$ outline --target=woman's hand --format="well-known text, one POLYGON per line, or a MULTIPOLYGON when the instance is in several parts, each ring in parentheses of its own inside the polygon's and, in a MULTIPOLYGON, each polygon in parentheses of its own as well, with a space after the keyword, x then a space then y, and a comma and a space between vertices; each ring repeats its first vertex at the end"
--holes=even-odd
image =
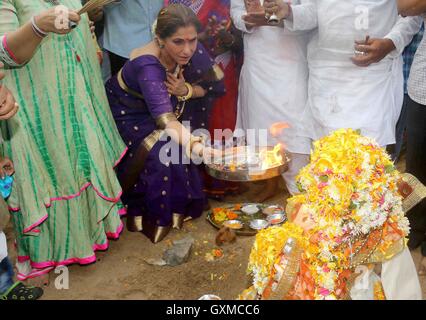
POLYGON ((63 34, 67 34, 73 30, 73 29, 69 27, 69 22, 73 22, 77 24, 82 19, 75 10, 69 9, 63 6, 57 6, 44 11, 35 17, 35 22, 38 28, 47 33, 52 32, 50 33, 63 34))
POLYGON ((177 77, 172 74, 168 73, 167 74, 167 80, 165 84, 168 90, 169 94, 174 95, 180 97, 180 96, 184 96, 188 94, 188 89, 185 84, 185 79, 183 75, 183 69, 181 69, 177 77))
POLYGON ((205 164, 209 164, 216 163, 219 161, 217 160, 221 160, 223 156, 223 152, 220 150, 209 147, 202 145, 202 155, 203 161, 205 164))
POLYGON ((7 120, 14 116, 17 112, 19 108, 11 92, 4 85, 0 85, 0 120, 7 120))
MULTIPOLYGON (((15 115, 17 113, 18 109, 18 104, 16 103, 14 98, 12 94, 6 87, 6 86, 0 84, 0 120, 5 120, 9 119, 15 115)), ((1 80, 5 77, 4 73, 0 71, 0 80, 1 80)), ((4 66, 0 62, 0 68, 4 66)))
POLYGON ((4 158, 0 158, 0 176, 3 180, 4 179, 6 175, 10 176, 14 174, 14 167, 13 163, 9 158, 5 157, 4 158))

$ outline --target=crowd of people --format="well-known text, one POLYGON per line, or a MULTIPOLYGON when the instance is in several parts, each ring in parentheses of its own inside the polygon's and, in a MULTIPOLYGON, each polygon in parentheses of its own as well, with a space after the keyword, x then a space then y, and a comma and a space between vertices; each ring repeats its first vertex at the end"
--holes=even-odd
MULTIPOLYGON (((4 189, 10 189, 0 202, 0 294, 3 299, 36 299, 42 295, 41 289, 14 282, 3 229, 10 213, 16 240, 18 280, 43 279, 56 267, 73 263, 88 264, 96 261, 95 251, 108 249, 108 239, 118 239, 123 229, 122 216, 126 215, 127 230, 145 234, 154 244, 163 240, 171 228, 181 229, 185 221, 199 217, 208 206, 208 198, 223 199, 224 195, 241 192, 241 185, 212 179, 205 172, 203 163, 221 155, 224 148, 235 142, 235 130, 267 132, 266 145, 284 144, 292 160, 283 178, 290 194, 297 195, 296 174, 308 163, 312 142, 340 128, 353 128, 374 139, 397 160, 406 145, 406 169, 426 185, 426 40, 422 39, 426 9, 426 0, 343 1, 339 0, 263 0, 263 8, 258 0, 123 0, 79 15, 78 10, 87 0, 0 0, 0 62, 4 65, 0 73, 0 114, 2 143, 0 168, 4 189), (278 135, 269 130, 275 123, 285 123, 289 127, 278 135), (199 130, 207 131, 209 136, 195 134, 199 130)), ((408 245, 411 250, 421 246, 422 255, 426 257, 426 204, 424 200, 409 213, 411 228, 408 245)), ((278 180, 269 180, 255 201, 263 202, 276 192, 278 180)), ((256 144, 260 139, 247 136, 247 143, 256 144)))

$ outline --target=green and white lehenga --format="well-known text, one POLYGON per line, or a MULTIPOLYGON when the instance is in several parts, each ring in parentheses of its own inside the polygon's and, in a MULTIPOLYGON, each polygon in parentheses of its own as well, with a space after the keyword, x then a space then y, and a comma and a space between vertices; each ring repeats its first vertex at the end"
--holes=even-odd
MULTIPOLYGON (((13 93, 20 106, 18 114, 13 118, 0 124, 3 137, 3 153, 13 160, 16 172, 13 190, 8 203, 15 229, 17 241, 19 279, 21 280, 48 272, 57 266, 73 263, 87 264, 96 261, 94 251, 108 248, 108 238, 117 239, 122 229, 120 214, 125 212, 120 200, 121 188, 115 174, 114 168, 126 151, 111 115, 102 80, 93 39, 90 32, 86 14, 76 29, 66 36, 51 34, 43 40, 31 61, 23 67, 7 69, 4 83, 13 93)), ((7 34, 30 20, 32 16, 52 6, 47 0, 0 0, 0 36, 7 34)), ((61 4, 74 9, 81 7, 80 0, 60 0, 61 4)))

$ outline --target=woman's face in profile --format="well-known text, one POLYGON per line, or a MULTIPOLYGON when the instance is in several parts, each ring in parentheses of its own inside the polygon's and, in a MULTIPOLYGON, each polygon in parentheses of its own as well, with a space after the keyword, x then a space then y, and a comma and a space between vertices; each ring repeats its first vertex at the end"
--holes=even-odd
POLYGON ((164 43, 165 49, 169 55, 177 64, 182 65, 186 65, 192 57, 196 49, 197 45, 197 37, 198 35, 195 26, 189 25, 191 26, 181 27, 171 36, 167 38, 164 43))

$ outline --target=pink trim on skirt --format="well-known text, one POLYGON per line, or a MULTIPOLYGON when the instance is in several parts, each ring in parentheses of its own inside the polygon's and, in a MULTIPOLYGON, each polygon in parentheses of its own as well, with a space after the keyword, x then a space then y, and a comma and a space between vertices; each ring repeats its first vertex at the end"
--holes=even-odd
MULTIPOLYGON (((55 262, 56 261, 36 262, 31 261, 29 256, 18 256, 18 262, 23 263, 29 261, 32 268, 35 268, 27 275, 18 272, 17 276, 18 280, 23 281, 30 278, 34 278, 48 273, 57 267, 70 265, 77 263, 81 265, 87 265, 96 262, 96 256, 94 253, 93 255, 85 258, 70 258, 63 261, 55 262)), ((122 221, 116 232, 110 233, 106 233, 107 237, 111 239, 118 239, 124 227, 122 221)), ((103 244, 94 244, 92 248, 94 252, 99 251, 103 251, 107 250, 109 246, 109 241, 103 244)))

